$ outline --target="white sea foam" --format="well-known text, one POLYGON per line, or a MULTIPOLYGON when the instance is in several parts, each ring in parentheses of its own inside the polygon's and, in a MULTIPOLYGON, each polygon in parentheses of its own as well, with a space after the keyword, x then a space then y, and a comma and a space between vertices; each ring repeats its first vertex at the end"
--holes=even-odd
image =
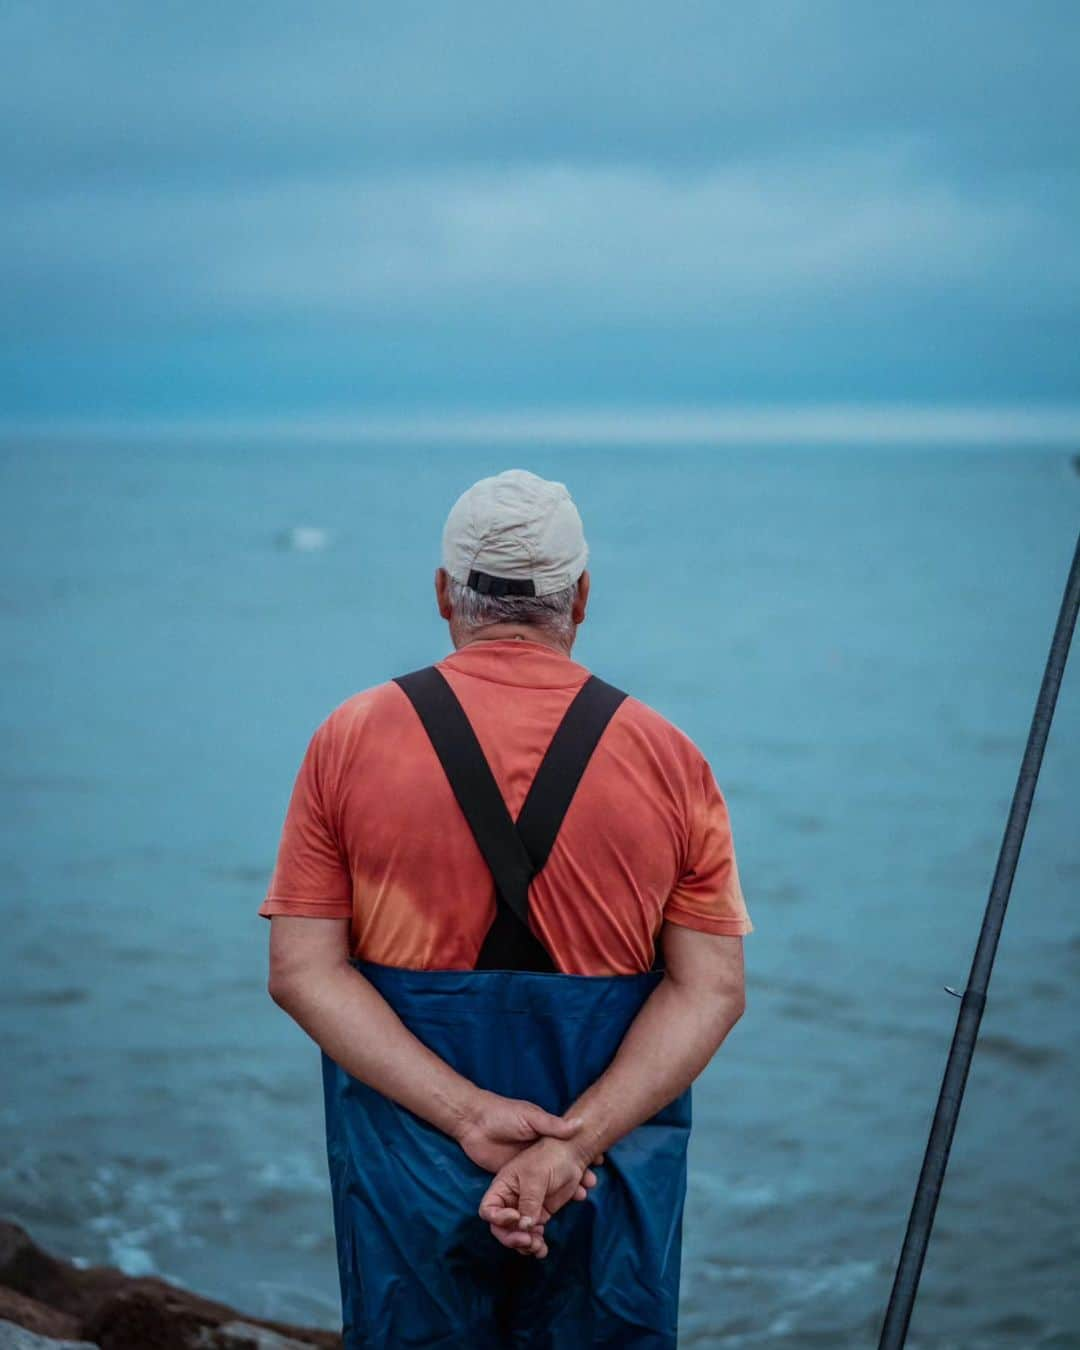
POLYGON ((299 552, 314 552, 321 551, 328 547, 332 540, 331 532, 321 527, 306 525, 298 525, 289 528, 279 536, 279 546, 290 551, 299 552))

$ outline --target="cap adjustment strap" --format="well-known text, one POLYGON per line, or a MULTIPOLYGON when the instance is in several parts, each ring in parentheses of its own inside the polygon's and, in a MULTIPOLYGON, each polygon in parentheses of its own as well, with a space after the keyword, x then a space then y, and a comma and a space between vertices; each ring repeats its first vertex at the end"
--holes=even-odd
POLYGON ((497 577, 474 569, 470 571, 467 582, 468 587, 486 595, 501 596, 536 596, 535 583, 530 579, 514 579, 497 577))

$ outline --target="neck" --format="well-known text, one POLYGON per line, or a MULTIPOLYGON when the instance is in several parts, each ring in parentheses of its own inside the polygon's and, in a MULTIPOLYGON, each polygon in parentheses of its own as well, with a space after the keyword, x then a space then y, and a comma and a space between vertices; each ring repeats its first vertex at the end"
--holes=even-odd
POLYGON ((573 636, 565 638, 533 625, 525 625, 509 623, 490 624, 479 630, 472 630, 465 634, 458 634, 451 630, 451 636, 456 649, 479 642, 512 639, 524 640, 543 645, 569 658, 573 642, 573 636))

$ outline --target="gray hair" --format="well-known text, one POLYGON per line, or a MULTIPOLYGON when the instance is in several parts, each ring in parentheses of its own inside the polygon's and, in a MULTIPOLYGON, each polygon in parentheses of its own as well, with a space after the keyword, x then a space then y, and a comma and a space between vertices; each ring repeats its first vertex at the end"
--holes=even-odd
POLYGON ((569 638, 573 633, 572 609, 577 589, 575 585, 541 596, 497 596, 481 593, 450 577, 449 582, 449 598, 456 619, 465 629, 475 629, 499 623, 525 624, 543 628, 561 637, 569 638))

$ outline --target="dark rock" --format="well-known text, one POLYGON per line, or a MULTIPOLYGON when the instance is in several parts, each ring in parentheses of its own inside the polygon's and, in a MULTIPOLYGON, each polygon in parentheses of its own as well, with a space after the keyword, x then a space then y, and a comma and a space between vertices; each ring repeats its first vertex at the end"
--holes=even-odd
POLYGON ((245 1350, 248 1344, 255 1350, 286 1350, 293 1345, 340 1350, 341 1340, 337 1333, 245 1316, 227 1305, 204 1298, 155 1277, 131 1277, 112 1267, 79 1268, 44 1251, 16 1224, 0 1221, 0 1295, 14 1298, 1 1315, 33 1331, 88 1340, 106 1350, 245 1350), (46 1313, 64 1320, 49 1324, 59 1329, 52 1333, 40 1320, 46 1313), (284 1340, 255 1339, 260 1329, 284 1340))
POLYGON ((138 1287, 121 1289, 103 1302, 83 1323, 83 1334, 103 1350, 125 1350, 129 1347, 142 1347, 146 1350, 186 1350, 200 1343, 201 1332, 214 1327, 220 1319, 209 1318, 204 1309, 193 1307, 184 1300, 172 1297, 167 1290, 146 1288, 141 1280, 138 1287))
POLYGON ((45 1337, 11 1321, 0 1319, 0 1350, 97 1350, 88 1342, 83 1341, 59 1340, 45 1337))
POLYGON ((0 1319, 11 1322, 39 1335, 59 1339, 77 1339, 80 1328, 78 1319, 16 1291, 0 1286, 0 1319))

